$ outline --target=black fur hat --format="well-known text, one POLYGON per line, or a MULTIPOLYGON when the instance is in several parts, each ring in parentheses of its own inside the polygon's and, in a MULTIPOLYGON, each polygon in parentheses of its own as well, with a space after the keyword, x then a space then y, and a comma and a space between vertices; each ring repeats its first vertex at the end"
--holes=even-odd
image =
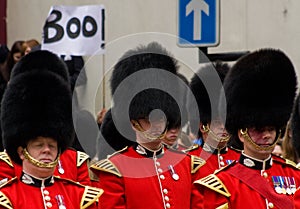
POLYGON ((17 75, 25 73, 29 71, 39 71, 44 70, 53 72, 61 76, 65 81, 69 82, 69 79, 67 67, 65 63, 55 54, 49 51, 45 50, 40 50, 32 52, 31 52, 25 56, 15 65, 11 73, 10 79, 12 79, 17 75))
MULTIPOLYGON (((131 141, 125 137, 121 134, 119 132, 116 128, 111 114, 111 109, 109 109, 106 113, 104 117, 103 121, 101 125, 100 130, 107 143, 115 150, 120 150, 125 147, 133 145, 134 143, 135 142, 131 141)), ((131 139, 135 137, 135 133, 131 129, 130 132, 132 138, 131 139)))
POLYGON ((29 71, 17 76, 11 80, 3 97, 1 109, 1 125, 3 133, 3 144, 8 154, 15 162, 20 164, 21 160, 18 155, 17 150, 18 146, 26 147, 28 141, 40 136, 53 138, 58 141, 58 146, 62 152, 69 146, 71 145, 74 137, 74 131, 72 117, 72 98, 70 89, 67 82, 55 73, 47 71, 29 71))
MULTIPOLYGON (((114 104, 112 110, 112 116, 116 116, 116 127, 120 127, 120 124, 129 123, 128 119, 133 120, 135 120, 148 117, 151 111, 158 109, 164 113, 171 128, 180 121, 180 110, 183 100, 182 98, 177 100, 173 97, 180 96, 178 84, 179 82, 184 83, 177 75, 178 66, 176 61, 159 43, 154 42, 144 46, 138 47, 125 53, 116 65, 113 71, 111 81, 111 89, 112 91, 114 104), (125 117, 127 113, 128 117, 126 121, 125 117), (125 107, 129 107, 127 112, 125 107), (170 91, 175 95, 171 95, 170 91)), ((131 129, 128 124, 127 128, 131 129)))
POLYGON ((277 128, 281 128, 285 126, 290 116, 296 92, 297 81, 295 71, 292 63, 290 60, 282 51, 273 49, 260 49, 244 56, 238 60, 236 64, 231 69, 225 79, 224 83, 224 87, 226 98, 221 98, 221 104, 220 109, 222 113, 226 113, 226 112, 223 108, 227 105, 226 128, 229 133, 236 134, 238 130, 242 128, 272 126, 277 128))
MULTIPOLYGON (((211 65, 207 65, 200 69, 191 79, 190 86, 192 95, 188 95, 195 97, 196 103, 197 101, 197 106, 199 111, 200 121, 204 124, 210 123, 213 117, 218 118, 218 105, 220 93, 225 76, 229 70, 229 65, 225 63, 219 61, 211 65), (207 92, 210 91, 210 93, 207 92)), ((191 126, 196 126, 198 127, 190 127, 194 132, 199 130, 199 124, 193 124, 192 120, 193 121, 197 121, 196 119, 192 119, 194 115, 190 115, 191 126)), ((189 103, 192 101, 189 99, 189 103)), ((194 107, 189 107, 192 108, 194 107)))
POLYGON ((295 101, 291 118, 291 122, 292 138, 292 142, 294 146, 294 148, 299 158, 300 154, 300 93, 299 93, 295 101))

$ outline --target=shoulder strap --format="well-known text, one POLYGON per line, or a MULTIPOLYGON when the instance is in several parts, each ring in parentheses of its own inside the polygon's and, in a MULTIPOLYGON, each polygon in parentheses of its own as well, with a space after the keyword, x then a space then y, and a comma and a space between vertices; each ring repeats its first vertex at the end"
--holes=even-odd
POLYGON ((201 179, 196 181, 195 183, 197 183, 209 188, 214 191, 223 195, 227 197, 230 197, 231 195, 224 184, 223 183, 216 175, 212 174, 209 175, 201 179))
POLYGON ((199 157, 193 155, 189 155, 191 156, 191 168, 192 168, 191 172, 192 174, 197 172, 198 169, 203 166, 206 162, 205 160, 199 157))
POLYGON ((84 209, 87 208, 94 203, 98 201, 99 197, 103 194, 104 191, 101 189, 93 187, 87 186, 85 186, 85 190, 81 200, 80 207, 80 209, 84 209))
POLYGON ((108 159, 104 159, 102 160, 101 160, 92 165, 91 164, 91 168, 93 168, 93 169, 107 172, 117 175, 118 177, 122 177, 122 175, 115 165, 109 160, 108 159))
POLYGON ((80 167, 85 161, 89 159, 89 155, 86 154, 86 153, 79 151, 77 151, 77 167, 80 167))
POLYGON ((2 151, 1 153, 0 151, 0 160, 1 160, 7 163, 10 167, 14 167, 11 160, 10 159, 7 153, 2 151))
POLYGON ((294 208, 292 201, 287 197, 285 195, 281 195, 279 199, 277 194, 271 186, 265 179, 252 169, 244 169, 240 167, 244 165, 237 164, 237 165, 232 167, 226 171, 231 175, 237 178, 260 194, 265 198, 269 200, 280 209, 285 209, 294 208))
POLYGON ((4 207, 9 209, 13 209, 12 203, 10 201, 6 195, 0 191, 0 205, 4 207))

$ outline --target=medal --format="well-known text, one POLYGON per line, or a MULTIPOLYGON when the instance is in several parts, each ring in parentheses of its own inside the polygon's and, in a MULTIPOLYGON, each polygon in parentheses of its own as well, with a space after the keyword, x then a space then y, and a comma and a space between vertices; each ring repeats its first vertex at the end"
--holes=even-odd
POLYGON ((64 170, 61 162, 59 159, 58 164, 58 171, 60 174, 64 174, 64 170))
POLYGON ((169 165, 168 167, 172 177, 175 181, 179 180, 179 176, 175 171, 172 165, 169 165))
POLYGON ((280 187, 280 183, 277 176, 272 176, 272 179, 273 183, 276 193, 281 194, 282 194, 282 188, 280 187))
POLYGON ((59 207, 57 208, 62 209, 66 209, 65 202, 64 204, 64 199, 62 195, 56 195, 55 197, 57 201, 57 203, 59 207))
POLYGON ((292 194, 295 194, 296 190, 296 186, 294 177, 289 177, 291 190, 292 194))
POLYGON ((290 185, 290 182, 289 177, 285 177, 286 187, 286 191, 288 195, 291 195, 292 193, 290 185))
POLYGON ((286 188, 285 190, 284 180, 282 176, 278 176, 278 177, 280 181, 280 186, 282 190, 282 194, 286 194, 286 188))

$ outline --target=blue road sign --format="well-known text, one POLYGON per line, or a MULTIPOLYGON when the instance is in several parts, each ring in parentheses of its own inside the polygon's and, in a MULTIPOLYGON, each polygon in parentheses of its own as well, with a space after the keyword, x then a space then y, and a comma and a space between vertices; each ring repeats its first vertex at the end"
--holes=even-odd
POLYGON ((208 46, 215 46, 219 44, 219 0, 179 0, 179 5, 178 7, 179 11, 178 24, 178 29, 179 37, 178 44, 181 46, 199 46, 203 47, 208 46))

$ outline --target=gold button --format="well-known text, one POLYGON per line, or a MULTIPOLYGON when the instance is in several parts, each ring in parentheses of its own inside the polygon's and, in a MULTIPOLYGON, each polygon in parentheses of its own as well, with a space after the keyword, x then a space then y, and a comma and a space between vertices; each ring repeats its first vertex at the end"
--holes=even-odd
POLYGON ((274 204, 271 202, 269 202, 268 205, 269 208, 274 208, 274 204))
POLYGON ((223 156, 219 156, 219 159, 222 160, 223 160, 223 156))
POLYGON ((264 179, 265 178, 269 177, 268 176, 268 175, 265 171, 263 174, 264 179))
POLYGON ((163 189, 163 193, 166 194, 168 194, 168 190, 167 189, 163 189))
POLYGON ((158 170, 159 173, 162 173, 163 171, 160 167, 158 170))
POLYGON ((224 166, 225 164, 222 160, 220 163, 221 166, 224 166))
POLYGON ((166 208, 170 208, 172 206, 168 203, 166 203, 166 208))
POLYGON ((160 166, 160 162, 156 162, 156 165, 159 166, 160 166))
POLYGON ((45 200, 48 201, 50 201, 51 197, 50 199, 50 196, 45 196, 45 200))
POLYGON ((164 197, 166 201, 169 201, 169 197, 167 196, 164 197))
POLYGON ((52 207, 52 203, 51 202, 47 202, 46 205, 49 209, 50 208, 52 207))
POLYGON ((45 190, 43 191, 44 195, 49 195, 49 191, 47 190, 45 190))
POLYGON ((165 176, 164 175, 160 175, 160 179, 164 180, 165 178, 165 176))

